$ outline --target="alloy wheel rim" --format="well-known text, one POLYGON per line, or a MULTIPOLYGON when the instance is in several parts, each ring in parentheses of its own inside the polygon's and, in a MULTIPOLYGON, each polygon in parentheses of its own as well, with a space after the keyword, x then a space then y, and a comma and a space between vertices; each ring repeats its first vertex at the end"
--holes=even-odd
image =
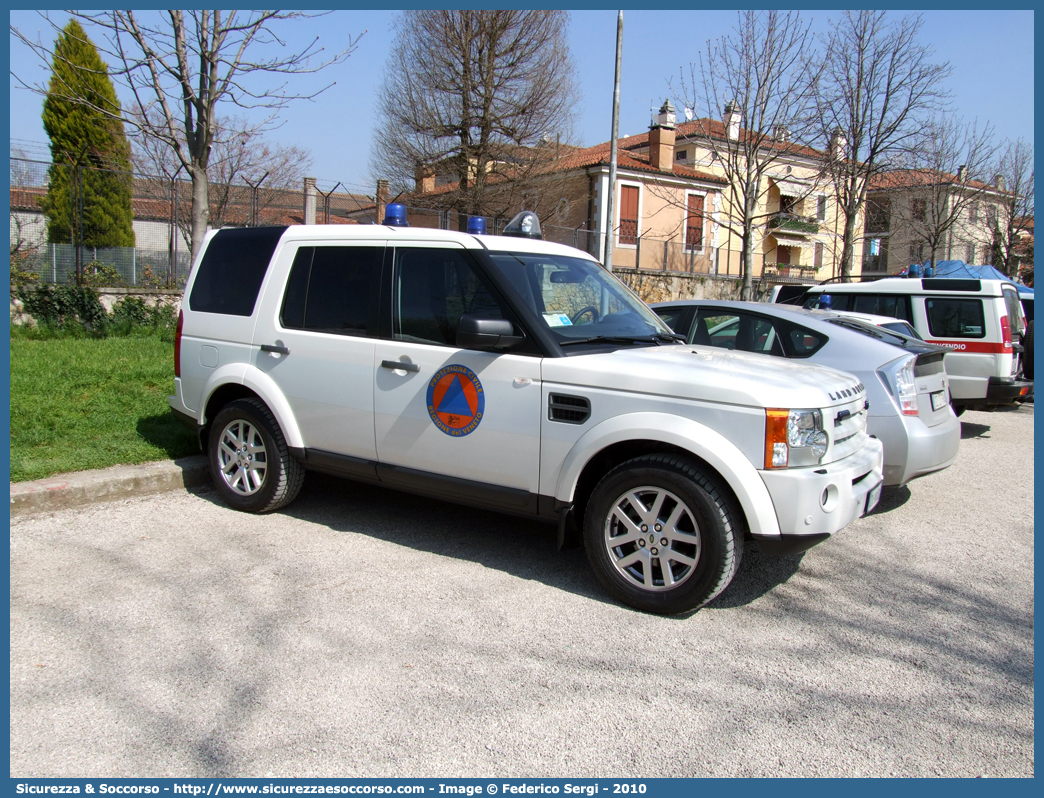
POLYGON ((221 475, 227 487, 235 493, 244 496, 251 496, 263 487, 267 470, 267 450, 259 429, 249 422, 242 419, 236 419, 226 425, 221 434, 218 447, 218 456, 221 475))
POLYGON ((613 503, 604 525, 604 545, 615 570, 630 584, 646 591, 660 592, 676 588, 688 580, 695 572, 702 549, 699 527, 691 510, 678 496, 667 490, 653 486, 643 486, 630 489, 618 497, 613 503))

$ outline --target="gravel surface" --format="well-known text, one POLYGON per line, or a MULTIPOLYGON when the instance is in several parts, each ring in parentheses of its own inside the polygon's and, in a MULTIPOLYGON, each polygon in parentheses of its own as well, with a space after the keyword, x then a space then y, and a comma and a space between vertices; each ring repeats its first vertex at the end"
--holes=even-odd
POLYGON ((603 593, 580 550, 555 553, 555 528, 310 474, 301 497, 285 511, 260 518, 230 511, 210 490, 181 491, 11 519, 11 775, 17 777, 358 777, 1033 776, 1033 408, 1018 411, 964 414, 960 457, 950 469, 885 492, 878 510, 804 555, 773 559, 749 550, 734 583, 715 603, 683 619, 649 616, 617 604, 603 593))

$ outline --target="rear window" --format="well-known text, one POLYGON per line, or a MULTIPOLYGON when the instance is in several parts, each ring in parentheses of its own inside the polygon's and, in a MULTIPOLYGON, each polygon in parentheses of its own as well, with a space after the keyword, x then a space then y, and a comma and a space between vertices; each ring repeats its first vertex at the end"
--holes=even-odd
POLYGON ((251 316, 273 253, 286 227, 263 227, 220 230, 210 241, 199 265, 189 300, 191 311, 240 316, 251 316))
POLYGON ((982 301, 978 299, 955 299, 930 297, 925 300, 929 331, 932 336, 938 338, 985 338, 984 311, 982 301))
POLYGON ((1014 334, 1019 335, 1024 332, 1023 317, 1021 310, 1020 300, 1016 289, 1008 286, 1002 286, 1002 293, 1005 301, 1006 309, 1009 320, 1010 328, 1014 334))

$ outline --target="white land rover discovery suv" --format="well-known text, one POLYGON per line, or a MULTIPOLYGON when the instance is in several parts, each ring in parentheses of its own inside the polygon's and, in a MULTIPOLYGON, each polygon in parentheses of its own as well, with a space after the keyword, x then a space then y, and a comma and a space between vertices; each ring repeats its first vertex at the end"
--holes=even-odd
POLYGON ((535 215, 518 216, 500 237, 402 226, 302 226, 224 230, 209 233, 186 286, 175 348, 175 413, 198 431, 218 490, 232 507, 257 514, 281 508, 296 498, 306 470, 321 471, 443 499, 558 522, 560 546, 582 540, 598 579, 614 597, 641 610, 674 614, 694 609, 722 593, 735 574, 747 539, 780 552, 801 551, 827 538, 875 506, 882 482, 882 444, 866 435, 866 392, 856 378, 843 372, 764 356, 683 344, 636 296, 583 251, 541 241, 535 215))

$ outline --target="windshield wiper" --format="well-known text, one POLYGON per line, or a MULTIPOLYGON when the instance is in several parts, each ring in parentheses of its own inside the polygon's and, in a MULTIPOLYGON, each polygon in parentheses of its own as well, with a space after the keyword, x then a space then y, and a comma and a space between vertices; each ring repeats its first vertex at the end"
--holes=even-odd
POLYGON ((687 338, 683 335, 675 333, 659 333, 655 336, 660 340, 674 342, 686 343, 687 338))
POLYGON ((667 336, 666 334, 659 333, 653 336, 595 336, 579 339, 572 339, 560 342, 559 346, 567 346, 591 343, 618 343, 622 344, 637 343, 653 343, 660 346, 661 341, 675 341, 674 337, 667 336))

